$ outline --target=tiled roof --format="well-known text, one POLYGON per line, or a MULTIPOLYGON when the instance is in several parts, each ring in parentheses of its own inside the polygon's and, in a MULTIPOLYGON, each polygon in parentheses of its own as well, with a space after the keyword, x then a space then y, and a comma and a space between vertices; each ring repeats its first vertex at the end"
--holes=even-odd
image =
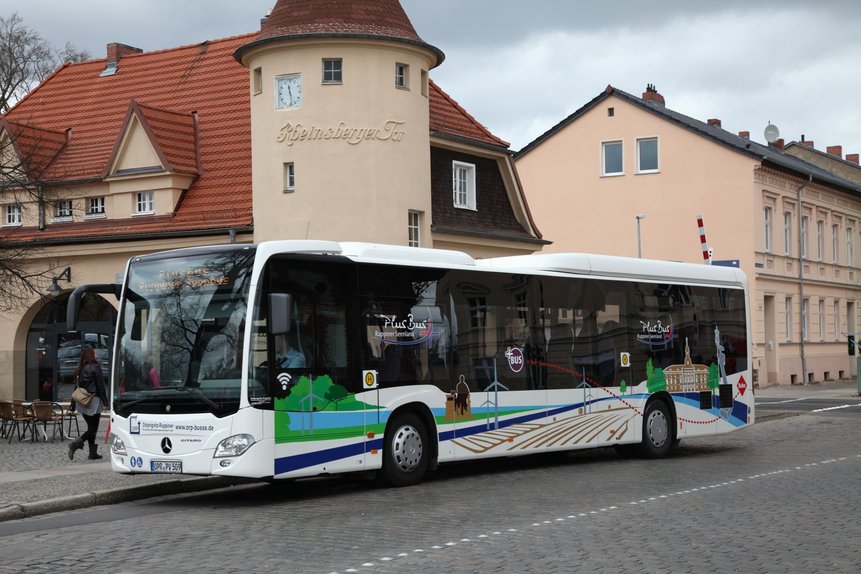
POLYGON ((156 148, 165 165, 165 169, 170 172, 196 175, 199 173, 197 145, 196 113, 179 113, 144 105, 133 101, 131 105, 139 111, 139 119, 151 137, 156 148))
POLYGON ((429 81, 430 117, 430 129, 432 133, 457 137, 497 147, 508 148, 510 144, 492 134, 488 129, 481 124, 437 85, 433 81, 429 81))
POLYGON ((137 232, 169 232, 246 227, 252 224, 250 104, 248 92, 248 70, 232 59, 233 50, 255 37, 246 35, 166 50, 139 54, 128 54, 120 58, 116 75, 100 77, 108 61, 103 59, 63 66, 8 113, 7 117, 58 132, 71 129, 69 143, 47 172, 46 179, 59 182, 99 181, 106 174, 114 157, 116 145, 126 127, 129 111, 135 108, 167 164, 166 169, 188 174, 200 173, 185 194, 177 211, 168 217, 146 217, 51 224, 44 233, 20 227, 13 237, 50 240, 95 235, 102 237, 121 236, 133 229, 137 232), (197 112, 199 120, 199 150, 195 153, 195 130, 193 112, 197 112))
MULTIPOLYGON (((262 22, 260 36, 253 41, 255 45, 278 39, 303 38, 318 36, 339 36, 379 38, 406 42, 427 48, 437 56, 436 66, 443 61, 444 55, 440 50, 424 42, 418 35, 398 0, 278 0, 271 12, 262 22)), ((241 59, 244 47, 236 55, 241 59)))
MULTIPOLYGON (((168 215, 101 219, 78 222, 50 223, 43 232, 33 227, 3 228, 0 234, 9 240, 79 241, 125 237, 148 233, 216 232, 229 228, 246 228, 252 225, 251 133, 248 70, 231 57, 237 48, 256 39, 258 35, 246 35, 160 51, 125 55, 119 61, 116 75, 100 77, 108 62, 104 59, 63 66, 13 108, 5 117, 6 126, 26 121, 47 145, 45 158, 56 150, 44 178, 62 186, 102 180, 110 169, 131 113, 137 113, 169 172, 197 175, 174 213, 168 215)), ((489 132, 435 84, 430 85, 430 126, 433 133, 456 137, 474 143, 507 148, 508 144, 489 132)))
POLYGON ((1 118, 0 123, 0 131, 8 136, 19 163, 11 167, 13 171, 20 171, 21 175, 33 180, 41 180, 51 164, 65 146, 67 142, 67 135, 65 131, 50 130, 1 118))

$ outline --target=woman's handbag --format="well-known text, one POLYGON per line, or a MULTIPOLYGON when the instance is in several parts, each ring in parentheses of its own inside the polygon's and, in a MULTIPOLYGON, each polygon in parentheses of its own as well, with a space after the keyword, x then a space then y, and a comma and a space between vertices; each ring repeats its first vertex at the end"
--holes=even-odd
POLYGON ((88 406, 92 400, 94 395, 85 389, 81 387, 76 387, 71 396, 71 397, 74 402, 83 406, 88 406))

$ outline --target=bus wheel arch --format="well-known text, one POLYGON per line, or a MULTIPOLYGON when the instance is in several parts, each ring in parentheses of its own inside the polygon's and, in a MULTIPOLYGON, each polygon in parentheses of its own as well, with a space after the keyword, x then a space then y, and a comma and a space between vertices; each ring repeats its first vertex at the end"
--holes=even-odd
POLYGON ((437 441, 433 440, 436 436, 436 428, 431 414, 425 406, 418 404, 401 406, 393 412, 386 425, 383 440, 383 463, 378 475, 382 482, 390 486, 407 486, 418 483, 423 477, 426 471, 435 467, 438 453, 437 441))
POLYGON ((649 398, 645 406, 643 416, 642 441, 639 448, 641 456, 648 458, 662 458, 668 455, 671 449, 678 443, 677 434, 677 420, 675 408, 672 398, 668 393, 658 393, 649 398))

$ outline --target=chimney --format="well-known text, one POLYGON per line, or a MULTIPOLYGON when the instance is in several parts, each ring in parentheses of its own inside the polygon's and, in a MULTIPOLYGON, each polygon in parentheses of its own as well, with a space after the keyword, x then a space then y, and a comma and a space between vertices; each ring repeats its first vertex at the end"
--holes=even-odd
POLYGON ((642 95, 642 100, 649 102, 654 102, 662 107, 666 106, 665 105, 665 100, 663 96, 656 90, 655 86, 651 84, 647 84, 646 91, 642 95))
POLYGON ((801 145, 809 148, 814 149, 814 141, 812 140, 803 140, 799 143, 801 143, 801 145))
POLYGON ((739 137, 749 140, 750 138, 750 132, 748 131, 739 131, 738 134, 739 137))
POLYGON ((838 145, 836 146, 827 146, 826 150, 828 154, 834 155, 842 159, 842 145, 838 145))
POLYGON ((783 150, 784 148, 785 143, 783 138, 780 138, 769 144, 769 146, 779 150, 783 150))
POLYGON ((853 154, 846 154, 845 159, 846 161, 859 165, 859 156, 858 152, 853 154))
POLYGON ((118 62, 125 54, 138 54, 143 52, 144 50, 127 45, 118 43, 107 44, 107 62, 106 67, 100 74, 101 77, 116 75, 118 69, 118 62))
POLYGON ((714 126, 720 128, 721 126, 721 120, 716 118, 711 118, 707 120, 708 125, 710 126, 714 126))

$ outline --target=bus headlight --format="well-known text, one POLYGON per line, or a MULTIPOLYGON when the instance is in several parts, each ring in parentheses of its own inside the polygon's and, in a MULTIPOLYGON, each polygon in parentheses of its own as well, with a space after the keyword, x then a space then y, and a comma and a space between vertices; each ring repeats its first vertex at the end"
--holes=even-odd
POLYGON ((249 448, 254 444, 255 440, 253 436, 248 434, 237 434, 224 439, 218 444, 214 456, 215 458, 240 456, 249 448))
POLYGON ((124 442, 115 434, 111 433, 110 438, 110 444, 111 452, 116 455, 127 456, 127 451, 124 442))

